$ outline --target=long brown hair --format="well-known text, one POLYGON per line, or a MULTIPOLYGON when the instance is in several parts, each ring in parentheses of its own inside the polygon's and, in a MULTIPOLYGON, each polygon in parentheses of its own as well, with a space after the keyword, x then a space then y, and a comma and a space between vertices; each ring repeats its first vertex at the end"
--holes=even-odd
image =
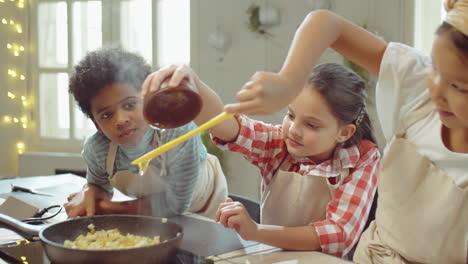
POLYGON ((366 109, 366 94, 365 89, 366 85, 363 79, 351 70, 339 64, 333 63, 326 63, 315 66, 308 82, 324 97, 335 116, 343 124, 354 124, 356 128, 355 134, 342 145, 346 147, 358 144, 364 139, 376 142, 371 122, 366 109))

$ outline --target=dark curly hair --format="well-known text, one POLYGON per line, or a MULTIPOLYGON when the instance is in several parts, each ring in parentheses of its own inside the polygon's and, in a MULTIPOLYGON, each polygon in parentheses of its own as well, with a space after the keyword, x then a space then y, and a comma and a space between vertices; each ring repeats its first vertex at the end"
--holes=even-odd
POLYGON ((355 134, 342 145, 346 147, 358 144, 365 139, 376 143, 371 122, 366 109, 366 100, 365 83, 363 79, 352 70, 342 65, 334 63, 324 63, 315 66, 309 80, 309 84, 312 84, 315 88, 326 100, 332 111, 342 124, 355 124, 356 128, 355 134))
POLYGON ((151 66, 146 62, 144 58, 137 54, 126 51, 118 47, 105 47, 100 49, 90 52, 75 66, 69 82, 69 91, 74 97, 83 113, 92 119, 91 107, 90 104, 91 100, 100 90, 108 85, 115 83, 126 83, 132 85, 139 91, 145 78, 151 73, 151 66))

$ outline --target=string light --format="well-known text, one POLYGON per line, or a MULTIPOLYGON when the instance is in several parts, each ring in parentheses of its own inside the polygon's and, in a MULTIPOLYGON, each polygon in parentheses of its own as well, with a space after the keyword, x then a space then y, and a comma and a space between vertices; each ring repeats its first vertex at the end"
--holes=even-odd
MULTIPOLYGON (((21 104, 25 107, 29 105, 28 100, 26 96, 21 96, 18 98, 21 102, 21 104)), ((7 94, 8 97, 13 100, 17 98, 16 94, 12 93, 14 92, 8 91, 7 94)))
POLYGON ((17 75, 16 71, 12 70, 13 69, 8 69, 8 75, 9 75, 14 78, 18 77, 17 76, 17 75))
MULTIPOLYGON (((0 120, 3 124, 10 125, 16 125, 20 126, 24 129, 35 125, 34 122, 31 122, 26 114, 23 114, 18 116, 10 115, 4 115, 0 120)), ((0 17, 0 25, 4 25, 9 28, 14 32, 18 34, 24 33, 22 24, 14 20, 10 17, 0 17)), ((19 91, 12 90, 7 92, 7 97, 12 100, 17 100, 25 110, 30 105, 29 98, 23 95, 19 95, 19 91)), ((22 43, 16 43, 12 42, 10 43, 6 43, 6 47, 13 56, 17 57, 23 54, 26 50, 22 43)), ((26 75, 17 70, 12 67, 7 68, 8 76, 19 81, 26 81, 26 75)), ((26 7, 25 0, 0 0, 0 3, 12 2, 18 9, 22 9, 26 7)), ((16 142, 16 150, 18 154, 24 153, 26 149, 26 145, 22 140, 16 142)), ((21 256, 22 263, 27 264, 28 262, 26 256, 21 256)), ((29 243, 29 240, 23 240, 22 243, 29 243)), ((0 44, 4 47, 5 44, 0 44)))
POLYGON ((20 45, 16 43, 10 44, 12 43, 7 43, 7 49, 11 50, 13 52, 14 56, 19 56, 20 54, 20 52, 24 52, 25 50, 24 46, 20 45))
POLYGON ((27 107, 28 106, 28 102, 26 97, 24 96, 19 97, 21 98, 22 103, 23 107, 27 107))
MULTIPOLYGON (((6 18, 2 18, 1 22, 6 25, 7 24, 11 25, 16 32, 21 34, 22 33, 23 33, 22 25, 21 24, 16 22, 13 20, 12 19, 8 20, 6 18)), ((19 8, 24 8, 24 7, 24 3, 22 3, 22 7, 19 8)))
POLYGON ((20 118, 16 117, 13 117, 9 115, 5 115, 4 117, 3 115, 2 121, 3 123, 8 125, 11 124, 17 124, 21 126, 21 127, 25 129, 29 127, 29 125, 30 121, 29 121, 27 116, 25 115, 21 116, 20 118))
POLYGON ((7 124, 11 124, 12 122, 12 117, 8 115, 5 115, 3 118, 3 123, 7 124))
POLYGON ((18 74, 15 70, 11 69, 8 69, 7 71, 9 76, 13 77, 11 78, 15 78, 19 77, 20 80, 24 81, 26 78, 26 76, 22 74, 18 74))
POLYGON ((21 124, 24 129, 26 129, 28 126, 28 120, 26 116, 24 114, 20 119, 21 124))
POLYGON ((24 153, 25 149, 25 145, 23 141, 18 141, 16 145, 17 150, 18 154, 20 154, 24 153))

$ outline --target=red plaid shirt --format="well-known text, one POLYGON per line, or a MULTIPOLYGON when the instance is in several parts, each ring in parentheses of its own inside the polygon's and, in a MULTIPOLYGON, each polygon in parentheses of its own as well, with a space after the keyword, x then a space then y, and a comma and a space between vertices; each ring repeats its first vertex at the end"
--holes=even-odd
POLYGON ((359 239, 367 220, 377 185, 377 174, 379 166, 380 155, 375 144, 369 141, 363 141, 359 145, 346 148, 337 148, 332 159, 316 164, 306 157, 292 157, 288 152, 282 136, 282 125, 274 126, 250 119, 242 115, 235 115, 241 127, 236 141, 227 143, 217 138, 213 138, 213 142, 224 149, 243 154, 244 158, 259 168, 263 179, 263 184, 269 184, 274 174, 286 156, 292 165, 289 170, 304 175, 326 176, 332 184, 344 170, 348 170, 349 174, 336 192, 326 209, 326 218, 322 221, 311 223, 315 228, 319 238, 321 247, 323 252, 340 257, 344 257, 349 252, 359 239))

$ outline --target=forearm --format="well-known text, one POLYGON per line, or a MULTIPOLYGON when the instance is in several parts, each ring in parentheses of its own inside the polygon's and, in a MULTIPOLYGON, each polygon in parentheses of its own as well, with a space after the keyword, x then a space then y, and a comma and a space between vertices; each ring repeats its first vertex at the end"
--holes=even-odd
POLYGON ((84 193, 88 193, 88 192, 94 196, 96 200, 97 199, 104 200, 108 200, 112 199, 113 193, 110 193, 98 186, 90 183, 88 183, 83 186, 82 190, 84 193))
POLYGON ((321 250, 318 236, 313 226, 287 227, 280 226, 264 225, 258 225, 258 229, 255 238, 251 239, 259 242, 277 247, 289 250, 321 250))
POLYGON ((280 74, 287 77, 291 80, 296 81, 294 87, 302 88, 306 81, 313 67, 317 62, 322 53, 338 39, 341 33, 341 24, 339 20, 329 12, 319 10, 309 14, 295 33, 289 52, 281 70, 280 74))
POLYGON ((123 214, 146 215, 152 215, 150 201, 146 198, 138 198, 140 199, 129 201, 125 201, 115 202, 107 200, 100 200, 97 204, 96 211, 100 214, 123 214))
POLYGON ((377 76, 378 74, 381 58, 386 47, 385 42, 362 28, 331 12, 322 10, 318 10, 310 13, 303 22, 300 27, 296 32, 289 52, 286 60, 280 72, 280 74, 295 82, 294 87, 302 88, 314 66, 325 50, 330 47, 349 59, 362 66, 367 70, 377 76))
MULTIPOLYGON (((200 113, 194 121, 199 126, 222 112, 224 106, 222 101, 220 97, 209 87, 198 78, 196 78, 195 82, 198 88, 200 95, 203 100, 203 104, 202 109, 200 113)), ((226 142, 235 140, 237 136, 239 129, 239 125, 235 119, 232 117, 209 129, 208 132, 226 142)))

